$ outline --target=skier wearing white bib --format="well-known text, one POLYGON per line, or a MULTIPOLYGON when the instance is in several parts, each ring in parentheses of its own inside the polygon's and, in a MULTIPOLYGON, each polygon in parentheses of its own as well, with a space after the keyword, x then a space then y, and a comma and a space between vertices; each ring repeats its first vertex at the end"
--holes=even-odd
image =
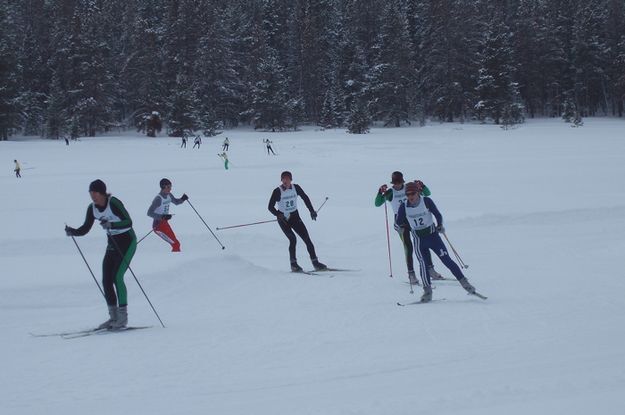
POLYGON ((416 182, 410 182, 405 185, 407 199, 406 203, 400 206, 397 216, 397 223, 400 227, 409 228, 413 238, 415 254, 419 263, 420 273, 424 291, 421 300, 423 302, 429 302, 432 298, 432 290, 425 260, 425 254, 431 250, 435 252, 441 261, 453 274, 465 290, 471 294, 475 294, 475 289, 468 281, 456 263, 451 259, 443 242, 438 233, 444 231, 442 216, 431 198, 419 196, 423 189, 416 182), (433 222, 436 217, 436 224, 433 222))
POLYGON ((118 330, 126 327, 128 320, 127 306, 128 302, 126 286, 124 282, 124 275, 136 250, 137 243, 136 236, 133 230, 130 216, 121 201, 107 193, 105 183, 100 180, 94 180, 89 187, 89 192, 93 203, 88 206, 84 223, 79 228, 75 229, 66 225, 65 230, 67 236, 82 236, 89 232, 96 219, 107 233, 107 246, 102 268, 102 284, 109 313, 109 319, 97 328, 118 330))
POLYGON ((304 270, 298 265, 296 257, 296 238, 295 233, 297 233, 306 245, 309 255, 315 270, 322 270, 327 269, 327 266, 319 261, 316 254, 314 246, 311 240, 306 227, 299 215, 297 208, 297 196, 301 197, 310 212, 312 220, 316 220, 317 214, 313 207, 309 198, 299 185, 292 183, 292 174, 288 171, 281 172, 281 180, 282 184, 273 191, 268 204, 268 210, 278 219, 278 223, 281 229, 289 240, 289 252, 292 272, 300 272, 304 270), (274 206, 278 203, 278 209, 274 206))
MULTIPOLYGON (((406 202, 406 193, 403 174, 398 171, 392 172, 391 181, 392 185, 390 189, 384 184, 379 189, 375 199, 375 207, 381 206, 387 201, 390 203, 394 213, 394 228, 397 232, 401 240, 404 247, 404 254, 407 266, 410 283, 418 285, 414 269, 412 254, 413 248, 409 228, 401 228, 397 223, 397 216, 400 206, 406 202)), ((443 279, 441 275, 434 269, 431 256, 428 250, 424 258, 431 279, 443 279)), ((422 187, 421 196, 430 196, 431 193, 427 186, 420 181, 416 181, 422 187)))
POLYGON ((172 252, 180 252, 180 243, 169 224, 169 220, 173 217, 169 212, 170 204, 179 205, 188 199, 188 195, 184 194, 178 199, 171 194, 172 183, 169 179, 163 178, 159 183, 161 190, 159 194, 154 198, 148 210, 147 215, 153 218, 153 229, 156 234, 172 246, 172 252))

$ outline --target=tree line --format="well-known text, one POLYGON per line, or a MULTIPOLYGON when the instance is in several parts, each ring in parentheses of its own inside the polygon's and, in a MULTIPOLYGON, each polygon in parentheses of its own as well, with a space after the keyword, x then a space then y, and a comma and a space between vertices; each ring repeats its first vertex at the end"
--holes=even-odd
POLYGON ((520 122, 525 117, 559 117, 568 110, 585 117, 603 115, 623 117, 625 98, 625 0, 54 0, 11 0, 0 3, 0 140, 14 133, 58 138, 62 136, 91 136, 116 128, 147 129, 156 116, 171 136, 199 130, 210 136, 218 130, 244 124, 257 128, 279 130, 294 129, 303 122, 330 128, 348 127, 352 132, 364 132, 372 122, 391 127, 431 120, 447 122, 471 120, 496 123, 520 122))

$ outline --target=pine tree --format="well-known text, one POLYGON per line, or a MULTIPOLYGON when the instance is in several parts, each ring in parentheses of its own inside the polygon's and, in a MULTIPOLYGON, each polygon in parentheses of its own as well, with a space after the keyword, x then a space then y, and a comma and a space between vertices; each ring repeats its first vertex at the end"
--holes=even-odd
POLYGON ((478 16, 479 3, 472 0, 442 0, 435 2, 421 2, 414 7, 416 15, 412 17, 421 22, 418 36, 420 40, 418 55, 420 56, 417 72, 421 74, 419 82, 422 86, 425 111, 441 120, 450 122, 459 117, 463 120, 469 116, 475 101, 475 75, 479 71, 475 59, 480 31, 478 16))
POLYGON ((513 52, 510 37, 510 30, 504 21, 501 10, 493 9, 485 29, 479 56, 480 66, 476 89, 479 100, 475 107, 478 118, 483 121, 486 117, 492 118, 496 125, 500 123, 503 114, 504 106, 509 108, 514 102, 517 94, 516 89, 517 85, 514 81, 513 52))
MULTIPOLYGON (((175 137, 182 137, 185 132, 190 131, 194 131, 200 127, 200 121, 194 108, 198 108, 198 103, 190 85, 189 77, 179 74, 170 97, 165 106, 167 113, 167 117, 168 135, 175 137)), ((207 125, 202 125, 202 127, 207 128, 207 125)))
POLYGON ((45 117, 46 119, 45 134, 47 138, 58 139, 65 135, 68 131, 69 121, 66 111, 67 106, 66 103, 65 93, 61 85, 60 77, 54 74, 50 92, 46 104, 47 104, 45 117))
POLYGON ((284 105, 288 99, 286 80, 283 67, 279 64, 276 51, 268 46, 263 47, 264 55, 261 59, 258 69, 258 79, 252 90, 252 100, 250 112, 252 116, 252 121, 255 129, 261 128, 275 130, 281 130, 285 128, 287 107, 284 105))
POLYGON ((371 108, 374 118, 384 121, 384 125, 398 127, 404 122, 409 124, 411 98, 409 94, 414 85, 409 77, 412 67, 410 52, 412 48, 408 31, 408 22, 400 1, 396 0, 390 0, 385 7, 382 16, 382 26, 376 42, 376 60, 371 70, 369 91, 371 98, 371 108))
POLYGON ((195 63, 193 88, 198 104, 196 108, 202 129, 208 132, 216 132, 216 130, 225 126, 237 126, 239 119, 239 114, 242 110, 243 91, 245 87, 241 79, 240 69, 242 65, 238 56, 235 52, 233 28, 227 24, 227 20, 231 19, 232 9, 227 7, 220 10, 214 10, 206 22, 203 36, 199 39, 197 58, 195 63))
POLYGON ((18 58, 15 53, 17 34, 13 29, 16 27, 14 23, 16 10, 11 3, 2 3, 0 6, 0 25, 3 29, 0 33, 0 141, 5 140, 18 128, 20 109, 18 103, 18 75, 16 70, 18 58))
POLYGON ((368 110, 364 101, 365 100, 358 100, 352 107, 351 111, 347 120, 348 132, 354 134, 364 134, 369 132, 369 128, 371 121, 368 110))

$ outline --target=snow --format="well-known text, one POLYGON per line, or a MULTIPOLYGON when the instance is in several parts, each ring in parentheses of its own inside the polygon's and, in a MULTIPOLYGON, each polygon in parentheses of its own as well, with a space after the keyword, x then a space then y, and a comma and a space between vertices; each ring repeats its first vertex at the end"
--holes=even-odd
MULTIPOLYGON (((127 135, 82 139, 66 147, 63 141, 21 140, 0 143, 5 169, 0 181, 7 197, 0 210, 4 223, 0 236, 2 367, 0 400, 3 414, 131 413, 146 414, 539 414, 622 414, 625 410, 625 333, 623 254, 625 250, 625 193, 621 182, 625 172, 625 126, 621 120, 586 119, 584 127, 574 129, 559 120, 532 121, 508 132, 491 125, 434 124, 423 128, 373 129, 366 135, 351 135, 339 130, 270 134, 241 129, 229 131, 231 168, 226 172, 219 157, 223 137, 206 138, 200 150, 179 148, 180 139, 127 135), (172 179, 174 195, 185 193, 212 228, 271 219, 265 206, 282 170, 289 170, 317 205, 330 198, 313 223, 300 200, 300 209, 323 263, 361 271, 310 277, 288 273, 287 240, 274 223, 215 232, 227 248, 223 251, 188 205, 174 207, 172 224, 184 251, 175 255, 153 234, 140 244, 131 266, 168 328, 162 329, 129 272, 127 276, 130 325, 154 325, 151 329, 66 340, 56 337, 35 338, 29 335, 87 328, 106 319, 106 306, 71 240, 63 234, 63 225, 80 226, 89 201, 88 182, 100 177, 130 211, 138 238, 151 230, 146 212, 163 176, 172 179), (435 283, 434 297, 447 300, 424 305, 397 307, 395 303, 415 301, 421 293, 409 294, 399 239, 391 233, 393 278, 389 276, 383 208, 372 205, 375 193, 395 169, 425 181, 445 218, 447 234, 469 267, 465 275, 489 300, 468 296, 454 280, 435 283), (12 177, 13 158, 23 163, 22 180, 12 177), (278 156, 267 156, 262 138, 271 138, 278 156)), ((87 236, 77 239, 98 279, 105 245, 105 234, 96 226, 87 236)), ((306 270, 312 268, 300 240, 297 257, 306 270)), ((449 277, 450 273, 435 259, 437 270, 449 277)))

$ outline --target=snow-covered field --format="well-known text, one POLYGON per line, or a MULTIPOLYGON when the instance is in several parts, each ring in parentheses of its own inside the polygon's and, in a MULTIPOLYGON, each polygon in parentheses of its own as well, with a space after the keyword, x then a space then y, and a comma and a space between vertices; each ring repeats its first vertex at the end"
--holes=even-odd
MULTIPOLYGON (((86 138, 67 147, 61 142, 33 140, 0 142, 3 167, 0 180, 6 198, 0 209, 3 222, 0 237, 0 353, 3 357, 0 381, 1 414, 394 414, 625 414, 625 186, 625 123, 620 120, 588 120, 583 128, 572 128, 558 120, 532 121, 511 132, 492 126, 445 124, 422 128, 374 129, 367 136, 350 135, 341 130, 271 134, 241 130, 229 131, 231 170, 225 171, 218 155, 224 135, 204 140, 201 150, 179 149, 179 139, 134 136, 86 138), (131 274, 127 273, 130 325, 154 325, 148 330, 99 335, 70 340, 28 335, 87 328, 106 319, 106 305, 71 240, 63 234, 64 223, 79 227, 89 203, 88 182, 100 177, 129 210, 138 238, 150 231, 151 220, 145 214, 163 176, 172 179, 174 195, 185 193, 212 228, 270 219, 266 204, 282 170, 289 169, 316 205, 330 198, 313 223, 300 201, 300 208, 322 262, 358 272, 311 276, 288 273, 287 241, 275 223, 216 232, 227 249, 223 251, 188 205, 174 206, 172 224, 184 251, 176 255, 154 234, 140 244, 131 266, 168 328, 161 328, 131 274), (455 281, 438 282, 433 296, 447 301, 400 308, 395 303, 417 300, 421 289, 410 295, 398 237, 391 233, 394 278, 389 278, 384 211, 372 204, 378 187, 389 180, 393 169, 425 182, 446 220, 447 234, 467 264, 467 278, 488 298, 487 302, 467 295, 455 281), (278 156, 266 156, 262 138, 272 138, 278 156), (22 180, 12 176, 13 158, 22 161, 22 180)), ((99 280, 105 233, 96 225, 88 235, 77 239, 99 280)), ((300 241, 297 256, 304 269, 312 268, 300 241)), ((435 259, 437 270, 450 277, 450 273, 435 259)))

